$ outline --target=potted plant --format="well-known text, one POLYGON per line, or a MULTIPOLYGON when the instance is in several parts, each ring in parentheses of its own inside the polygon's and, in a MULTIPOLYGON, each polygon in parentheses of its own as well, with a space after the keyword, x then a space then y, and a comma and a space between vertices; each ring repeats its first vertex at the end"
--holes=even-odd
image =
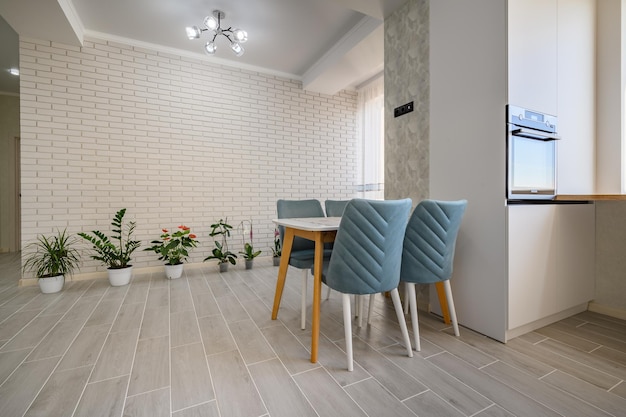
POLYGON ((58 229, 56 235, 47 237, 43 235, 37 236, 37 241, 26 246, 27 253, 24 259, 23 270, 35 272, 42 293, 55 293, 62 290, 65 280, 65 275, 71 274, 78 267, 80 257, 78 251, 73 247, 76 243, 76 239, 66 233, 65 228, 61 233, 58 229))
POLYGON ((198 243, 196 239, 196 235, 190 232, 190 228, 184 225, 180 225, 176 231, 170 235, 168 229, 162 229, 162 233, 159 240, 152 240, 152 246, 143 250, 148 251, 153 251, 160 257, 157 259, 165 261, 165 270, 167 278, 172 279, 176 279, 181 277, 183 270, 183 265, 189 254, 189 250, 196 247, 198 243))
POLYGON ((237 255, 229 251, 228 248, 227 238, 230 237, 232 226, 225 221, 221 219, 218 222, 211 225, 212 229, 210 233, 210 237, 221 236, 221 243, 216 240, 214 241, 215 247, 212 251, 212 254, 205 258, 204 261, 211 259, 217 259, 220 271, 221 272, 227 272, 229 263, 236 266, 236 261, 237 255))
POLYGON ((273 266, 279 266, 280 263, 281 249, 280 235, 279 230, 275 228, 274 233, 274 247, 272 248, 273 258, 273 266))
POLYGON ((129 284, 132 274, 131 255, 140 245, 141 241, 131 240, 136 224, 132 221, 125 224, 123 220, 126 212, 126 208, 122 208, 116 213, 111 224, 113 227, 110 238, 100 231, 91 231, 92 235, 82 232, 77 234, 92 244, 92 249, 95 253, 91 258, 102 262, 108 269, 108 275, 111 286, 120 286, 129 284))
POLYGON ((255 251, 253 247, 253 230, 252 221, 243 221, 239 224, 242 230, 242 239, 244 247, 244 250, 238 253, 242 254, 245 260, 245 269, 252 269, 253 265, 254 258, 261 254, 261 251, 255 251), (246 242, 246 237, 249 236, 250 242, 246 242), (249 224, 249 231, 246 224, 246 223, 249 224))

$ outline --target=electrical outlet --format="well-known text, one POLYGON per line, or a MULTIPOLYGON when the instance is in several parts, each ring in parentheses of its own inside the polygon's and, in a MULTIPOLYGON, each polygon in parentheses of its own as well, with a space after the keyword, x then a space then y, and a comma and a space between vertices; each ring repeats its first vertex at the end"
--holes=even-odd
POLYGON ((394 118, 405 114, 413 111, 414 107, 413 105, 413 101, 410 102, 405 104, 394 109, 394 118))

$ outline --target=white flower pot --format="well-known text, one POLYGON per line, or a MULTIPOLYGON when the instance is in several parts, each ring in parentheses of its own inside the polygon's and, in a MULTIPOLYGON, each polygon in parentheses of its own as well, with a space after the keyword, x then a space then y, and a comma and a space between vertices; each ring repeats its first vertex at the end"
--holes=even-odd
POLYGON ((184 264, 180 263, 182 264, 173 265, 165 264, 165 272, 168 279, 177 279, 181 277, 182 276, 184 264))
POLYGON ((127 285, 130 281, 132 274, 132 266, 129 266, 125 268, 115 269, 108 269, 108 275, 109 281, 111 286, 122 286, 127 285))
POLYGON ((47 294, 52 293, 56 293, 62 290, 64 283, 64 275, 59 275, 53 277, 39 278, 38 281, 39 286, 42 293, 47 294))

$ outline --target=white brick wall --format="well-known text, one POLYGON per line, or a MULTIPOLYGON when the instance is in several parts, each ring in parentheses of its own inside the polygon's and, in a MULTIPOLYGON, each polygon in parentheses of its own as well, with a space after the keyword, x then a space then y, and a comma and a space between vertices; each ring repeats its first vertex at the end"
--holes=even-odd
MULTIPOLYGON (((353 196, 356 166, 356 93, 343 92, 331 97, 304 91, 299 82, 151 50, 95 39, 86 40, 82 48, 24 38, 20 42, 22 166, 22 231, 23 245, 33 240, 36 235, 67 227, 70 232, 110 229, 110 220, 118 209, 127 207, 127 218, 137 222, 136 236, 146 244, 159 236, 161 227, 173 228, 186 223, 198 236, 202 244, 192 252, 191 262, 200 262, 210 251, 209 225, 225 216, 234 227, 247 218, 254 222, 255 246, 269 256, 273 240, 275 201, 279 198, 345 198, 353 196)), ((140 251, 134 257, 133 264, 140 267, 159 264, 154 253, 140 251)), ((81 273, 105 269, 85 256, 81 273)), ((238 232, 231 242, 231 250, 238 251, 242 248, 241 236, 238 232)))

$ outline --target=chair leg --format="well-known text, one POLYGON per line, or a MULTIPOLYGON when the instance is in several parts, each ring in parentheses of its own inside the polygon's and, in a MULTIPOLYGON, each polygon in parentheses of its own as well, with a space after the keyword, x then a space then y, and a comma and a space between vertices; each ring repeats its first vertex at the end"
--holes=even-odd
POLYGON ((309 270, 304 268, 303 273, 301 297, 301 328, 303 331, 306 327, 306 310, 307 288, 307 278, 309 270))
POLYGON ((377 294, 370 294, 369 296, 369 300, 368 317, 367 324, 370 325, 375 301, 375 295, 377 294))
POLYGON ((391 291, 391 295, 395 309, 396 313, 400 326, 404 341, 409 357, 413 357, 413 353, 408 332, 405 319, 403 312, 398 290, 397 287, 391 291))
POLYGON ((343 308, 344 330, 345 334, 348 371, 353 371, 353 360, 352 337, 352 331, 351 324, 352 320, 350 303, 351 303, 349 294, 342 294, 343 308))
POLYGON ((327 287, 326 300, 328 300, 330 296, 331 292, 331 289, 328 285, 327 287))
POLYGON ((405 288, 407 295, 408 293, 411 316, 412 328, 414 335, 414 339, 415 343, 416 351, 421 351, 421 346, 420 342, 419 329, 418 315, 416 297, 416 284, 409 282, 405 282, 405 288))
POLYGON ((455 336, 460 336, 457 318, 454 304, 451 289, 450 280, 444 281, 444 286, 450 314, 453 325, 455 336))
MULTIPOLYGON (((409 312, 409 295, 407 290, 404 295, 405 295, 404 306, 404 314, 408 314, 409 312)), ((405 287, 405 291, 406 290, 407 287, 405 287)))

